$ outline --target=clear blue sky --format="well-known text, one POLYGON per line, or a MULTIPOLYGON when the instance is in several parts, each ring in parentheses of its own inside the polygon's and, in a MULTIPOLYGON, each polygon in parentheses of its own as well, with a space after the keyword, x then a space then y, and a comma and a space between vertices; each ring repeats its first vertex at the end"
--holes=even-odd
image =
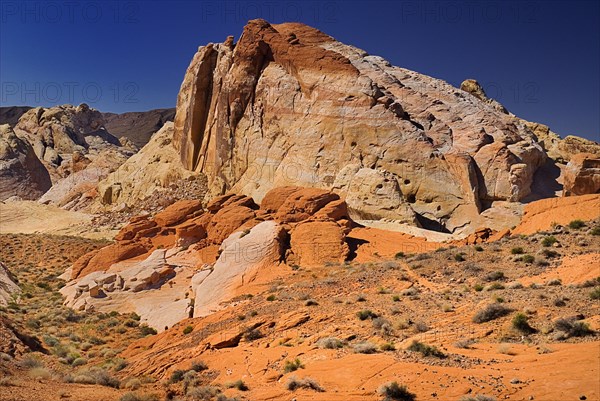
POLYGON ((520 117, 547 124, 560 135, 574 134, 600 141, 600 7, 598 1, 343 1, 277 0, 227 1, 30 1, 26 2, 2 0, 0 4, 0 57, 1 105, 47 105, 85 102, 103 111, 121 112, 173 107, 186 68, 197 47, 208 42, 222 42, 230 33, 238 39, 246 20, 261 17, 271 22, 300 21, 316 27, 342 41, 388 59, 393 64, 443 79, 456 86, 466 78, 478 79, 490 95, 520 117))

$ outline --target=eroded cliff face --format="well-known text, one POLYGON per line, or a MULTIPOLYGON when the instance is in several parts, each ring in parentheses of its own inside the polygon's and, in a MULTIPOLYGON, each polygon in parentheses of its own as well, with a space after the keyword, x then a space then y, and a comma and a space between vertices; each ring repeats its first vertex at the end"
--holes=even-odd
POLYGON ((207 174, 211 196, 231 191, 248 195, 260 201, 266 192, 277 186, 297 185, 331 189, 350 199, 351 211, 357 217, 396 219, 407 223, 432 222, 454 232, 468 228, 479 214, 496 201, 518 201, 529 195, 534 173, 545 162, 546 154, 524 122, 491 103, 439 80, 391 65, 383 59, 337 41, 316 29, 297 23, 271 25, 262 19, 249 22, 236 44, 231 36, 223 44, 209 44, 199 48, 186 73, 178 99, 173 142, 186 169, 207 174), (374 186, 364 182, 365 177, 375 177, 378 181, 374 186))

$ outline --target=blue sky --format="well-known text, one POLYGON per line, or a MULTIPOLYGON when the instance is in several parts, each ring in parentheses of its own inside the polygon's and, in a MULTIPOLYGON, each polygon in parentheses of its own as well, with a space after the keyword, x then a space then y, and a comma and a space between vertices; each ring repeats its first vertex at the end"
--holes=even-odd
POLYGON ((86 102, 103 111, 121 112, 173 107, 186 68, 198 46, 211 42, 222 42, 229 35, 239 36, 247 20, 260 17, 272 22, 299 21, 316 27, 339 40, 388 59, 390 63, 446 80, 457 87, 465 78, 475 78, 483 84, 486 91, 518 116, 546 124, 562 135, 573 134, 600 141, 600 2, 594 1, 369 1, 251 0, 229 1, 19 1, 3 0, 0 4, 0 105, 45 105, 86 102))

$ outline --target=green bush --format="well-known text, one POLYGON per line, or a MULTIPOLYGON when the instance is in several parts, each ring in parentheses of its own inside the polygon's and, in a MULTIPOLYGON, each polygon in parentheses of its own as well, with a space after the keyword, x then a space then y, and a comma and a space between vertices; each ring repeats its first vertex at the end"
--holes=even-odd
POLYGON ((295 371, 301 368, 304 368, 304 366, 298 357, 296 359, 292 361, 288 360, 287 359, 284 365, 284 372, 287 373, 295 371))
POLYGON ((358 312, 357 313, 357 317, 362 321, 369 319, 373 319, 378 317, 378 315, 370 310, 366 309, 367 310, 362 310, 358 312))
POLYGON ((474 248, 477 252, 481 252, 485 250, 484 249, 482 246, 476 245, 474 248))
POLYGON ((405 257, 405 256, 404 252, 397 252, 394 257, 396 258, 394 259, 400 259, 405 257))
POLYGON ((579 219, 577 219, 572 221, 568 224, 569 228, 574 229, 579 229, 585 226, 585 222, 579 219))
POLYGON ((333 337, 326 337, 317 341, 316 345, 320 348, 325 349, 336 349, 341 348, 343 347, 343 343, 340 339, 333 337))
POLYGON ((415 340, 411 344, 407 349, 410 351, 422 353, 421 354, 426 357, 429 356, 433 356, 439 358, 444 358, 447 356, 442 352, 437 347, 428 345, 415 340))
POLYGON ((535 261, 535 257, 532 255, 528 254, 521 256, 521 260, 525 263, 529 264, 534 262, 535 261))
POLYGON ((454 255, 454 260, 458 262, 462 262, 466 260, 464 257, 465 256, 461 253, 458 253, 454 255))
POLYGON ((535 331, 530 325, 528 321, 528 317, 523 313, 518 312, 520 313, 515 314, 512 320, 512 327, 520 332, 529 334, 535 331))
POLYGON ((270 295, 266 298, 266 300, 271 302, 276 300, 276 296, 272 294, 270 295))
POLYGON ((185 335, 189 334, 194 330, 193 326, 189 325, 184 328, 183 333, 185 335))
POLYGON ((378 389, 379 394, 383 397, 383 401, 416 401, 416 395, 410 392, 405 385, 401 385, 395 381, 383 385, 378 389))
POLYGON ((523 248, 521 247, 513 247, 511 250, 511 254, 516 255, 523 254, 524 252, 523 248))
POLYGON ((593 228, 592 229, 590 232, 591 235, 600 236, 600 226, 597 226, 593 228))
POLYGON ((595 287, 590 294, 590 298, 593 300, 596 300, 600 299, 600 287, 595 287))
POLYGON ((557 242, 557 239, 553 236, 546 236, 542 241, 542 245, 545 247, 550 247, 555 243, 557 242))

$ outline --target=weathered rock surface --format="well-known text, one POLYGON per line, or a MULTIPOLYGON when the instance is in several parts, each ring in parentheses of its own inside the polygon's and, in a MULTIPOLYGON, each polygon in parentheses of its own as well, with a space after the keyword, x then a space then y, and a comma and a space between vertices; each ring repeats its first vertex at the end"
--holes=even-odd
POLYGON ((573 156, 563 171, 564 178, 563 179, 563 196, 593 194, 600 193, 600 157, 593 154, 581 153, 573 156))
POLYGON ((14 282, 16 281, 14 277, 5 265, 0 262, 0 306, 5 306, 14 299, 13 297, 19 294, 21 290, 19 286, 14 282))
POLYGON ((315 188, 284 187, 268 192, 260 208, 249 196, 229 194, 217 197, 207 204, 204 210, 199 200, 180 200, 152 217, 145 215, 135 217, 115 236, 115 243, 84 255, 75 262, 70 270, 70 280, 63 290, 67 305, 77 309, 119 310, 124 312, 135 311, 149 324, 160 330, 190 316, 203 316, 221 308, 221 304, 243 292, 250 293, 268 280, 284 259, 289 263, 310 267, 327 262, 343 262, 350 255, 346 237, 352 225, 345 202, 334 192, 315 188))
POLYGON ((501 200, 518 201, 529 195, 535 171, 545 160, 545 153, 521 120, 500 110, 493 104, 435 79, 391 65, 381 58, 338 42, 315 29, 296 23, 272 25, 263 20, 249 21, 236 45, 230 36, 224 44, 210 44, 199 49, 188 68, 179 94, 173 142, 186 169, 207 174, 212 195, 230 191, 246 194, 260 201, 270 189, 287 185, 296 185, 331 189, 337 180, 343 188, 348 165, 375 171, 369 174, 387 178, 388 200, 383 190, 364 187, 351 196, 351 212, 390 216, 410 222, 414 213, 441 224, 449 231, 474 230, 460 214, 474 215, 482 212, 482 202, 501 200), (360 205, 360 193, 380 192, 373 200, 360 205))
POLYGON ((17 136, 9 125, 0 125, 0 201, 13 197, 30 200, 38 198, 51 187, 51 181, 49 173, 36 155, 32 147, 25 141, 17 136))
MULTIPOLYGON (((123 203, 131 206, 151 196, 156 192, 161 192, 180 181, 191 178, 193 173, 184 169, 181 165, 178 155, 171 144, 173 132, 173 124, 168 122, 151 138, 150 142, 113 172, 105 179, 98 183, 99 196, 102 203, 109 205, 115 205, 123 203)), ((194 194, 187 195, 192 197, 194 194)))
POLYGON ((230 235, 222 244, 220 248, 221 252, 219 257, 208 275, 200 272, 200 276, 196 276, 194 289, 195 297, 194 316, 205 316, 219 309, 220 303, 236 295, 240 288, 247 286, 255 281, 263 269, 274 268, 282 258, 285 233, 282 227, 274 221, 265 221, 255 226, 247 232, 236 232, 230 235))

